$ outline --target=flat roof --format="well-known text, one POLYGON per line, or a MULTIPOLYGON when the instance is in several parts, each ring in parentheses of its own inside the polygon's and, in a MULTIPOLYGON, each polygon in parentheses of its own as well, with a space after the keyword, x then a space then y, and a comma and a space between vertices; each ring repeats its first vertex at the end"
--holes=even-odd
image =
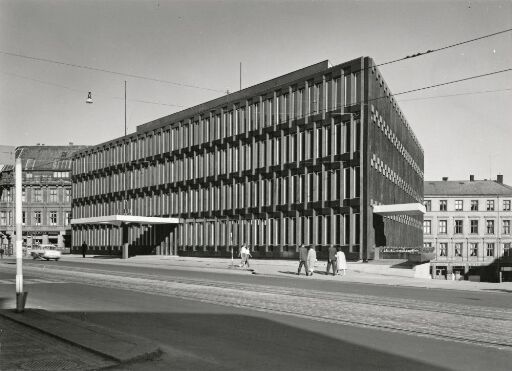
POLYGON ((379 205, 373 205, 373 213, 385 216, 390 215, 414 215, 419 216, 424 215, 426 211, 425 206, 420 203, 409 203, 405 204, 401 204, 379 205))
POLYGON ((82 218, 72 219, 71 222, 72 225, 91 225, 104 224, 121 225, 122 223, 137 224, 178 224, 181 222, 180 218, 158 217, 152 217, 129 215, 111 215, 107 216, 100 216, 96 217, 82 218))

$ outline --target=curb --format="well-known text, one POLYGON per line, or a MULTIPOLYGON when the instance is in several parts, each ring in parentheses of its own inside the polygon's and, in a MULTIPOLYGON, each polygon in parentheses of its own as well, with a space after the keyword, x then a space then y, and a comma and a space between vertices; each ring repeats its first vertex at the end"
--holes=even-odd
POLYGON ((70 344, 81 348, 121 364, 142 360, 153 360, 159 358, 163 353, 158 345, 146 339, 103 327, 98 325, 82 321, 63 315, 53 313, 38 309, 27 309, 22 313, 17 313, 12 310, 6 310, 4 309, 0 311, 0 316, 4 317, 14 322, 31 328, 70 344))

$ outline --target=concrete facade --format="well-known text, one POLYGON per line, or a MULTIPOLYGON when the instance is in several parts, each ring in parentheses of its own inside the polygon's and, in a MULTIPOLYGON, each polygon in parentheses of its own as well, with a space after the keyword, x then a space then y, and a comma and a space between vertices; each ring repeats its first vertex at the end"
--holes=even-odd
MULTIPOLYGON (((23 170, 22 179, 23 188, 22 203, 23 227, 23 239, 24 245, 30 247, 40 244, 52 243, 62 248, 71 246, 71 227, 69 223, 71 219, 71 157, 72 153, 86 146, 21 146, 16 148, 16 156, 21 157, 23 170)), ((0 243, 7 252, 13 247, 15 240, 15 205, 14 168, 11 164, 0 170, 0 243)))
MULTIPOLYGON (((335 66, 325 61, 139 126, 135 133, 89 148, 76 154, 73 163, 73 217, 82 218, 127 213, 134 215, 176 217, 182 221, 178 226, 130 226, 129 241, 132 253, 228 256, 244 242, 251 246, 254 257, 296 257, 298 244, 314 245, 322 256, 331 245, 341 247, 350 259, 371 259, 393 254, 394 249, 417 250, 422 247, 422 216, 408 215, 379 216, 372 211, 373 205, 423 203, 423 150, 371 58, 363 57, 335 66)), ((73 249, 77 251, 84 239, 95 253, 118 252, 122 241, 120 227, 101 225, 73 226, 73 249)))
POLYGON ((468 279, 492 281, 499 279, 499 272, 505 269, 501 274, 503 279, 512 280, 507 267, 512 267, 512 236, 511 232, 512 214, 511 206, 512 200, 512 187, 503 184, 503 177, 498 177, 497 181, 489 180, 475 180, 472 176, 469 181, 425 181, 425 204, 427 211, 424 218, 424 244, 426 248, 433 248, 435 253, 435 259, 431 261, 432 275, 436 278, 447 278, 468 279))

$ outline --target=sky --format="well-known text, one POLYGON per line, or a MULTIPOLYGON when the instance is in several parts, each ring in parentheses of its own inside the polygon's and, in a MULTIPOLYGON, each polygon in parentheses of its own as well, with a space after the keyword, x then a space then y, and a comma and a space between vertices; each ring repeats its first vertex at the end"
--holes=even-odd
MULTIPOLYGON (((138 125, 218 97, 239 88, 239 64, 242 63, 242 86, 247 87, 327 59, 334 65, 362 56, 371 56, 377 64, 512 28, 512 1, 216 1, 112 0, 108 1, 0 0, 0 145, 62 145, 67 143, 94 145, 122 136, 124 132, 124 80, 127 85, 127 133, 135 131, 138 125), (161 82, 76 67, 77 65, 166 81, 161 82), (11 54, 62 62, 66 65, 19 57, 11 54), (93 104, 85 104, 88 91, 92 92, 93 104)), ((472 174, 478 179, 495 179, 501 173, 506 184, 512 185, 512 71, 511 71, 395 97, 423 147, 425 154, 425 180, 440 180, 445 176, 452 180, 465 180, 472 174)), ((469 77, 512 68, 512 31, 379 68, 392 92, 396 93, 469 77)))

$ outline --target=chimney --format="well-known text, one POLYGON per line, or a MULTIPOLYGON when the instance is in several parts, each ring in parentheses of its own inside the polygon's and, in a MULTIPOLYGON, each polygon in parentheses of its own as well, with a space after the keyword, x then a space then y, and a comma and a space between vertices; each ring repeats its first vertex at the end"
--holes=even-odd
POLYGON ((469 181, 470 179, 470 182, 472 182, 474 181, 474 175, 471 174, 470 177, 469 181))
POLYGON ((498 174, 497 177, 497 183, 502 184, 503 184, 503 176, 502 174, 498 174))
POLYGON ((442 177, 443 182, 444 181, 448 181, 448 177, 442 177))

